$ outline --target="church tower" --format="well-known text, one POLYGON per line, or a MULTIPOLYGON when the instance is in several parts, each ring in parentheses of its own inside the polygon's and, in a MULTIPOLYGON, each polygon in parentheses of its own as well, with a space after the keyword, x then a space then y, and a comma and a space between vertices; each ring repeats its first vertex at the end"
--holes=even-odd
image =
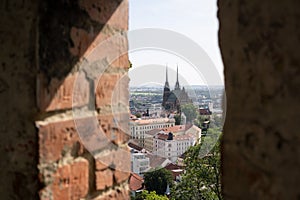
POLYGON ((168 79, 168 68, 166 65, 166 79, 164 87, 163 95, 163 99, 162 106, 165 107, 166 105, 166 103, 169 97, 170 93, 170 89, 168 79))
POLYGON ((175 90, 180 90, 180 87, 178 77, 178 65, 177 67, 177 77, 175 86, 175 90))

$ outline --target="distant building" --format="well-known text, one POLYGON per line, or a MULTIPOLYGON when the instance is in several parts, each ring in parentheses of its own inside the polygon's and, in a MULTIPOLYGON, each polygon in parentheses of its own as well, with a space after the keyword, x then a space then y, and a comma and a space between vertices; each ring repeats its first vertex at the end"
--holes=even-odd
POLYGON ((162 106, 166 109, 164 110, 173 111, 180 111, 180 106, 185 104, 192 103, 192 101, 189 97, 184 87, 181 89, 178 78, 178 66, 177 68, 177 78, 174 90, 171 91, 170 88, 168 80, 168 70, 166 67, 166 81, 164 86, 163 95, 163 99, 162 106))
POLYGON ((180 166, 176 164, 171 163, 166 166, 164 168, 168 170, 172 173, 173 179, 175 181, 181 181, 181 176, 184 172, 183 166, 180 166))
POLYGON ((174 136, 172 132, 166 133, 167 132, 161 133, 156 134, 153 139, 153 143, 154 147, 153 148, 153 154, 166 158, 167 158, 173 162, 175 162, 179 156, 183 154, 190 146, 194 146, 197 142, 197 138, 191 134, 187 134, 174 136))
POLYGON ((175 121, 174 119, 164 118, 155 118, 151 119, 131 119, 129 123, 131 135, 131 138, 136 140, 141 147, 145 147, 144 146, 145 133, 153 129, 157 129, 166 128, 170 127, 175 126, 175 121))
POLYGON ((204 108, 199 108, 199 114, 202 116, 208 116, 212 115, 212 113, 208 107, 204 108))
POLYGON ((144 173, 149 167, 150 166, 150 162, 149 158, 146 157, 144 153, 137 152, 139 153, 131 153, 131 170, 132 172, 140 175, 144 173))
POLYGON ((197 144, 198 142, 199 144, 201 137, 201 129, 194 125, 174 125, 176 126, 168 127, 169 128, 155 129, 151 130, 145 133, 144 146, 145 150, 149 151, 150 152, 154 152, 156 143, 155 145, 154 140, 154 139, 157 134, 162 133, 160 134, 165 134, 171 132, 175 137, 176 138, 178 136, 188 135, 192 137, 193 137, 197 144))

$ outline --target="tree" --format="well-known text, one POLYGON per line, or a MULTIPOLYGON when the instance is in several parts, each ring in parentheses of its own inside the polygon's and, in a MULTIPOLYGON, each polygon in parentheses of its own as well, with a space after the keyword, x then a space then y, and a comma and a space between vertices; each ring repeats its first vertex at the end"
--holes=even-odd
POLYGON ((172 189, 171 196, 172 194, 172 199, 178 199, 185 200, 192 199, 215 200, 215 199, 222 200, 221 192, 220 171, 220 141, 218 138, 220 131, 217 129, 211 129, 206 137, 202 139, 201 144, 192 147, 186 152, 186 156, 184 161, 186 165, 185 173, 182 177, 181 182, 177 183, 172 189), (208 153, 202 158, 198 155, 202 155, 203 151, 208 153), (216 145, 209 151, 215 141, 217 141, 216 145))
POLYGON ((198 114, 198 110, 196 106, 194 106, 191 102, 190 104, 186 104, 182 106, 181 107, 181 112, 183 112, 185 114, 187 122, 193 123, 191 122, 195 121, 193 120, 197 118, 198 114))
POLYGON ((160 169, 145 173, 144 178, 144 182, 145 186, 148 191, 156 191, 156 193, 161 195, 165 194, 167 187, 168 183, 171 188, 173 183, 173 178, 171 172, 165 169, 166 168, 162 168, 160 169))
POLYGON ((202 128, 203 123, 208 120, 210 120, 210 117, 208 116, 198 115, 196 119, 194 120, 194 124, 200 128, 202 128))
POLYGON ((180 114, 176 114, 174 117, 175 121, 175 125, 180 125, 181 123, 181 118, 180 114))
POLYGON ((165 196, 160 195, 156 194, 156 192, 155 191, 151 191, 150 193, 146 190, 145 190, 140 193, 136 195, 138 196, 130 198, 133 200, 167 200, 169 199, 165 196))
POLYGON ((137 118, 141 118, 141 114, 140 113, 136 113, 135 115, 137 118))

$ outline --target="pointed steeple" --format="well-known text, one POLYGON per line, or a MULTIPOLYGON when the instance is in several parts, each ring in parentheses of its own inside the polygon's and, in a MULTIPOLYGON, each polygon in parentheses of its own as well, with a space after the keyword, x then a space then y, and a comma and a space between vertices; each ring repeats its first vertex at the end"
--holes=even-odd
POLYGON ((169 87, 168 76, 168 66, 166 66, 166 77, 165 86, 163 87, 167 88, 171 88, 169 87))
POLYGON ((177 77, 175 86, 175 90, 180 90, 180 87, 178 77, 178 64, 177 66, 177 77))

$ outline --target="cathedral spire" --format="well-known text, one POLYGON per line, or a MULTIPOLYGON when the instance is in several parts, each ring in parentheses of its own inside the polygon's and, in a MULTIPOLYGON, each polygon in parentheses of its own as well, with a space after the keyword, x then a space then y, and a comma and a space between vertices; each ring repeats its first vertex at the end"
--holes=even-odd
POLYGON ((166 66, 166 75, 165 88, 169 88, 168 75, 168 66, 166 66))
POLYGON ((178 77, 178 64, 177 66, 177 78, 175 86, 175 90, 180 90, 180 87, 178 77))

